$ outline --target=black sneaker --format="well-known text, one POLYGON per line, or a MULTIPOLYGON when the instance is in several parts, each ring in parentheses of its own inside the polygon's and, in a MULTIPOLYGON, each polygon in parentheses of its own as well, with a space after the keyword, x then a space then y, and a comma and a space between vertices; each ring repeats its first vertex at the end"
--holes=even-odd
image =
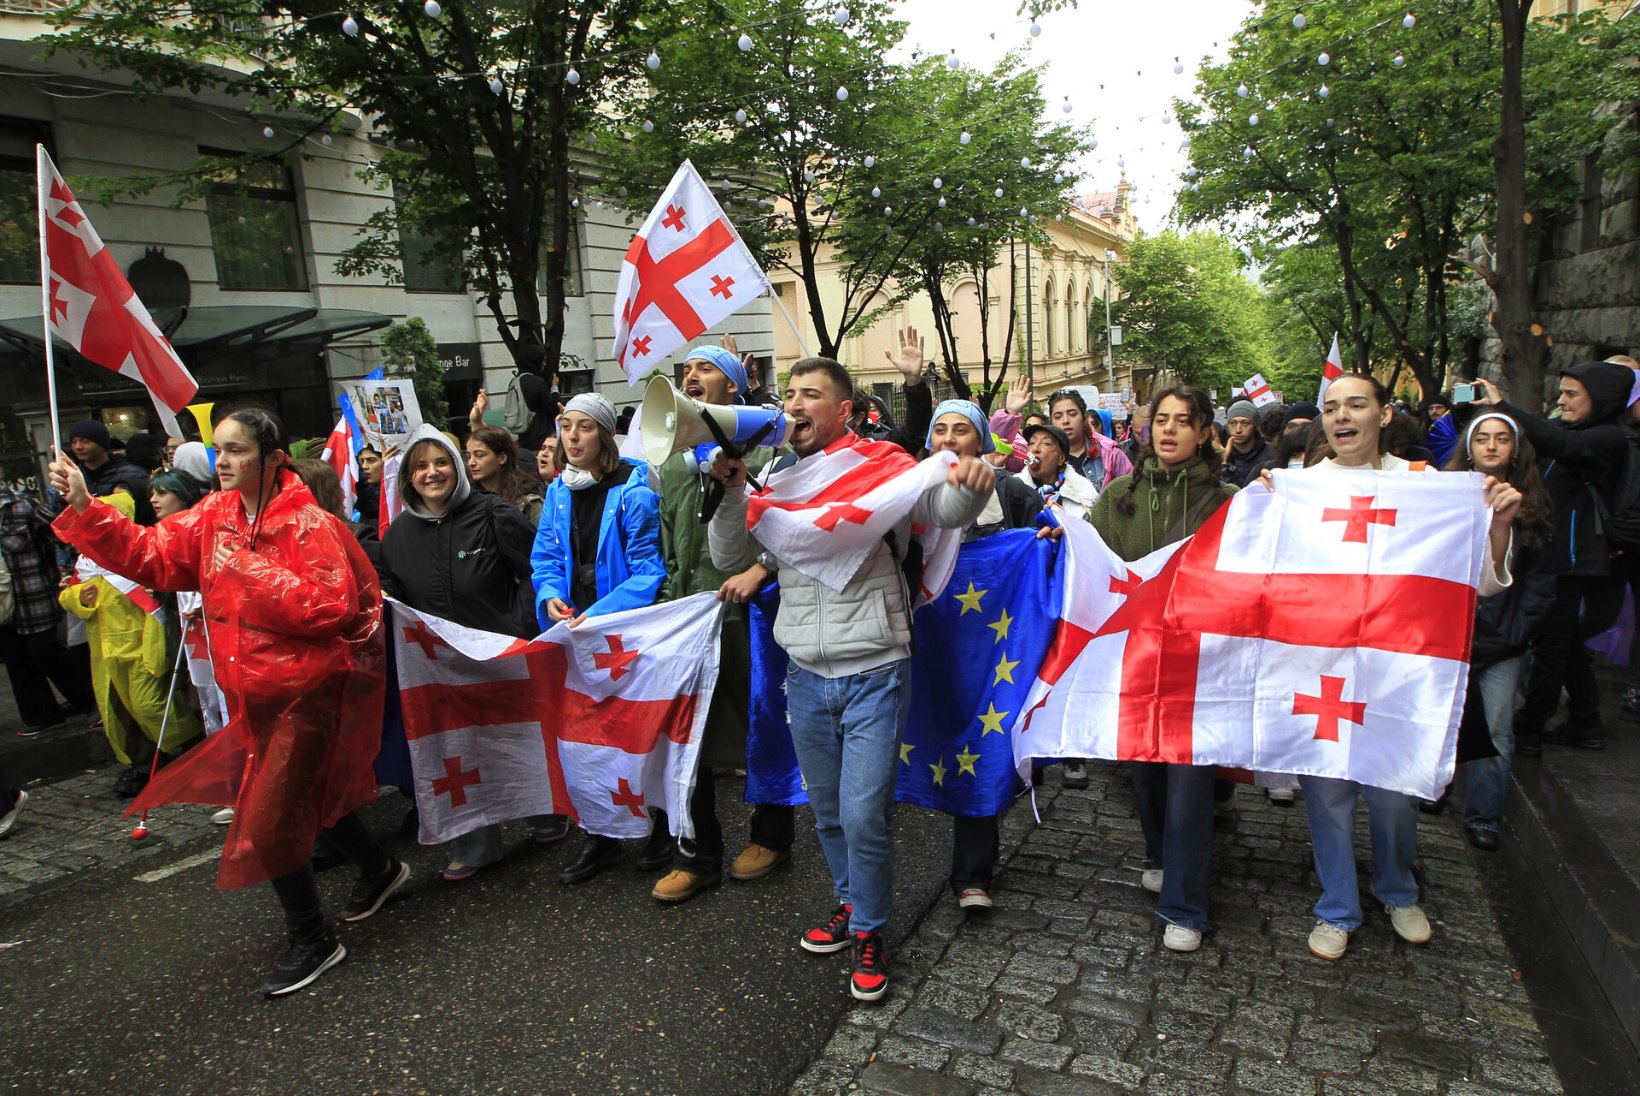
POLYGON ((292 943, 285 957, 272 973, 264 987, 264 993, 269 999, 297 992, 313 983, 327 970, 343 961, 347 954, 344 946, 327 932, 325 939, 300 943, 292 943))
POLYGON ((1542 742, 1550 744, 1571 746, 1594 751, 1604 750, 1606 745, 1603 727, 1598 726, 1581 728, 1574 728, 1569 724, 1560 724, 1545 730, 1542 736, 1542 742))
POLYGON ((364 920, 375 914, 388 899, 403 886, 410 876, 410 869, 408 865, 392 857, 388 869, 378 876, 361 878, 354 884, 349 901, 344 908, 343 919, 348 922, 356 922, 364 920))
POLYGON ((876 1001, 883 997, 888 987, 887 965, 881 936, 875 933, 860 932, 853 935, 853 962, 850 983, 850 992, 854 998, 863 1001, 876 1001))
POLYGON ((852 904, 845 903, 838 906, 831 916, 823 923, 807 931, 800 939, 800 944, 803 949, 816 954, 834 953, 850 946, 852 939, 849 932, 849 925, 852 912, 852 904))

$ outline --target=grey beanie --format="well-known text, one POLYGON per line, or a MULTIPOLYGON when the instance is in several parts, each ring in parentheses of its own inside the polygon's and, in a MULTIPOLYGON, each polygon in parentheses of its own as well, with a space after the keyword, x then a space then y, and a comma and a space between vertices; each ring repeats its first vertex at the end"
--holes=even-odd
POLYGON ((1239 417, 1246 418, 1256 423, 1258 419, 1258 410, 1252 402, 1247 400, 1237 400, 1230 405, 1226 418, 1226 422, 1239 417))

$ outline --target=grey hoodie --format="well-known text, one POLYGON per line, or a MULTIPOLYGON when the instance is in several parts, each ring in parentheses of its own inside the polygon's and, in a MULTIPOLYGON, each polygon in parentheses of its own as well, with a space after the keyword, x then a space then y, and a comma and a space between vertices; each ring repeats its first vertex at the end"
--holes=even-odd
MULTIPOLYGON (((407 440, 403 451, 407 457, 416 444, 422 441, 433 441, 450 455, 454 465, 456 487, 446 507, 445 514, 453 510, 468 497, 472 489, 468 477, 464 457, 443 433, 430 425, 422 424, 407 440)), ((405 510, 426 521, 439 520, 443 515, 434 515, 423 507, 411 481, 411 470, 407 462, 402 463, 397 478, 397 489, 405 510)))

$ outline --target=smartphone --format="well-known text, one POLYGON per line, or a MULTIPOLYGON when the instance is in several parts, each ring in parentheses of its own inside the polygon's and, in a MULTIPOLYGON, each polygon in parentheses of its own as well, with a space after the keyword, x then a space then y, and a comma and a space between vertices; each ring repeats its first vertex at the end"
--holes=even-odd
POLYGON ((1483 391, 1480 385, 1474 384, 1459 384, 1453 388, 1453 399, 1455 403, 1472 403, 1483 391))

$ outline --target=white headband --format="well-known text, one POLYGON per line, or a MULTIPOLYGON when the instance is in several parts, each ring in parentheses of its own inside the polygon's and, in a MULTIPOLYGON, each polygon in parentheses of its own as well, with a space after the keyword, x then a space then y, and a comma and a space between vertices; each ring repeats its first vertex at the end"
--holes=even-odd
POLYGON ((1475 417, 1466 429, 1464 443, 1466 453, 1470 453, 1473 433, 1482 422, 1488 419, 1497 419, 1507 423, 1516 439, 1520 437, 1520 429, 1515 420, 1506 414, 1494 411, 1487 411, 1475 417))

